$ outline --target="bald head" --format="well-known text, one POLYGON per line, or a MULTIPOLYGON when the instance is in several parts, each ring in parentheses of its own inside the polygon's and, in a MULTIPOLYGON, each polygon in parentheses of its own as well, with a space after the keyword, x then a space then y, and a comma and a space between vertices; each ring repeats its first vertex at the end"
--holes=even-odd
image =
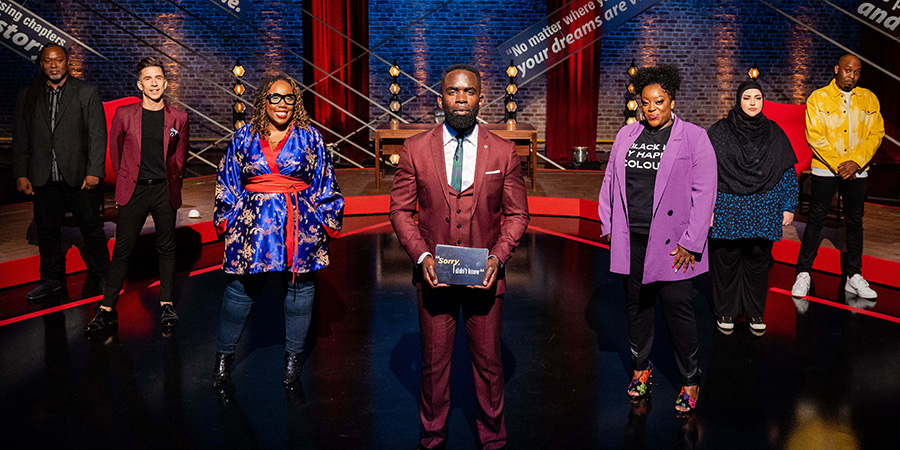
POLYGON ((838 64, 834 67, 836 83, 841 90, 848 92, 852 90, 857 84, 861 71, 861 62, 859 58, 851 54, 845 54, 839 59, 838 64))

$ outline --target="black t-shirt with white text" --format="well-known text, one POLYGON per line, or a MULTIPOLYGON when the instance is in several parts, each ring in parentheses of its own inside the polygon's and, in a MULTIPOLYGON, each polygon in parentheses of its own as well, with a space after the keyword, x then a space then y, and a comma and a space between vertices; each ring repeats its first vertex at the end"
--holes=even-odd
POLYGON ((625 159, 626 173, 626 194, 630 232, 649 234, 652 212, 655 183, 660 161, 670 136, 672 127, 669 126, 660 130, 654 131, 646 127, 628 151, 625 159))

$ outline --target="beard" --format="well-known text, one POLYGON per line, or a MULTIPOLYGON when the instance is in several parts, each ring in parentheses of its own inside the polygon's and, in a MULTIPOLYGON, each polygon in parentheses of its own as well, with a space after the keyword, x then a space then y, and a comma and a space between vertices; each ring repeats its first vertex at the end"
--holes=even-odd
POLYGON ((470 114, 460 115, 455 114, 450 106, 446 103, 444 103, 442 109, 444 111, 445 119, 444 119, 448 126, 458 133, 461 132, 465 132, 473 128, 476 122, 477 117, 480 107, 477 105, 470 110, 470 114))

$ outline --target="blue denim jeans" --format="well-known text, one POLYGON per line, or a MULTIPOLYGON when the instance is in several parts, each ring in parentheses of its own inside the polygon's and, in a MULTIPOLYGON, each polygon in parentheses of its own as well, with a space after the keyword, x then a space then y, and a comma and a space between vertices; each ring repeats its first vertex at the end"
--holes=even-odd
MULTIPOLYGON (((254 301, 258 300, 262 292, 268 273, 244 275, 229 275, 222 303, 217 351, 224 354, 233 354, 247 321, 254 301)), ((286 339, 286 350, 291 353, 301 355, 301 363, 309 356, 312 342, 308 335, 310 327, 315 290, 314 283, 314 275, 310 273, 297 274, 295 282, 291 282, 292 273, 287 272, 278 274, 285 293, 284 304, 286 339)))

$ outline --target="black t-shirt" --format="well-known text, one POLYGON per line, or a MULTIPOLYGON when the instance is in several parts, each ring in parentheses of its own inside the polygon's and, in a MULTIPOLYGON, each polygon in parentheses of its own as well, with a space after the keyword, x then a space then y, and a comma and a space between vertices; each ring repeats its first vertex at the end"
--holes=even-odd
POLYGON ((671 126, 655 131, 645 128, 629 150, 625 158, 626 172, 626 195, 630 230, 637 233, 649 234, 652 212, 655 182, 660 161, 671 133, 671 126))
POLYGON ((163 149, 163 138, 168 136, 164 131, 164 109, 157 111, 151 111, 143 108, 141 119, 141 164, 138 179, 142 180, 149 179, 166 179, 163 149))

